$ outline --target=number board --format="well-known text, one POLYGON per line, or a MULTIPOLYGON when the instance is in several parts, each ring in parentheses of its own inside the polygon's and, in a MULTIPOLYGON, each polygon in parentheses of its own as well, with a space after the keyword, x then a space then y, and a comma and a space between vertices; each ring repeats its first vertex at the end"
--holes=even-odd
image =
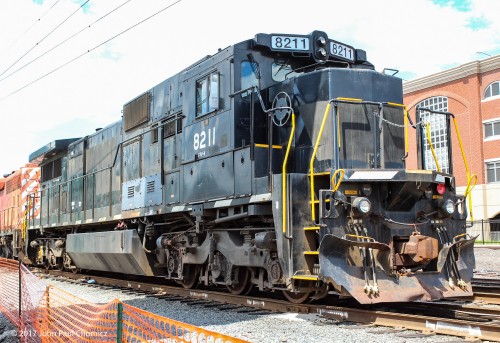
POLYGON ((339 42, 330 40, 330 54, 350 61, 353 62, 355 57, 354 50, 353 48, 344 44, 340 43, 339 42))
POLYGON ((271 48, 274 50, 299 51, 309 51, 309 38, 306 36, 294 36, 273 35, 271 38, 271 48))

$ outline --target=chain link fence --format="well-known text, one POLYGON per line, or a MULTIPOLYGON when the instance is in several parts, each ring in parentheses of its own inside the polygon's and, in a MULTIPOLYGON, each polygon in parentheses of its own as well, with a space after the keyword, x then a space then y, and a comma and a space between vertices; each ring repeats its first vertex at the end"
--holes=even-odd
POLYGON ((475 243, 484 244, 491 243, 500 244, 500 219, 483 219, 467 222, 467 233, 473 236, 479 235, 475 243))

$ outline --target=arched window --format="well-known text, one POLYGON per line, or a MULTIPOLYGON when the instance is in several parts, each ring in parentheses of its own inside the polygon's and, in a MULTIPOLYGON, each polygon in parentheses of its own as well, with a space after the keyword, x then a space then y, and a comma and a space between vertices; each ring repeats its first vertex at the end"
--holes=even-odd
MULTIPOLYGON (((437 157, 442 172, 449 173, 448 154, 448 147, 447 145, 448 135, 445 115, 431 113, 429 112, 421 112, 419 120, 425 123, 430 121, 431 141, 437 157)), ((419 103, 417 107, 426 108, 436 111, 447 112, 448 110, 448 97, 436 96, 424 100, 419 103)), ((423 148, 422 152, 424 159, 423 169, 430 170, 437 170, 437 166, 433 157, 431 149, 426 136, 425 127, 422 131, 422 136, 423 148)))
POLYGON ((500 94, 500 81, 494 81, 496 82, 492 82, 485 90, 483 99, 486 99, 492 97, 499 96, 500 94))

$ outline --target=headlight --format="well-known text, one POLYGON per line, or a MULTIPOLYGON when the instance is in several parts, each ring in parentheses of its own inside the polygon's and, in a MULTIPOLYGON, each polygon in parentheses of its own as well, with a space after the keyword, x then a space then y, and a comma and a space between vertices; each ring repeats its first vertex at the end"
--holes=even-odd
POLYGON ((360 213, 365 214, 369 213, 371 209, 371 204, 369 200, 367 198, 363 197, 356 197, 352 203, 352 206, 357 209, 360 213))
POLYGON ((327 52, 326 49, 322 48, 319 48, 317 51, 317 55, 321 58, 325 58, 327 56, 327 52))
POLYGON ((455 204, 452 200, 448 199, 443 203, 442 208, 445 214, 450 215, 454 213, 455 209, 455 204))
POLYGON ((318 44, 324 46, 325 46, 326 42, 326 41, 325 37, 321 36, 319 36, 316 41, 317 41, 318 44))

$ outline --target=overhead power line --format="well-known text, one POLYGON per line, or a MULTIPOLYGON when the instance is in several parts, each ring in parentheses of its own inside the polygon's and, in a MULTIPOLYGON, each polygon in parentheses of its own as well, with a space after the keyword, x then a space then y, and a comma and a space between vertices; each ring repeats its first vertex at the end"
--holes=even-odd
POLYGON ((61 0, 57 0, 54 4, 41 15, 40 18, 36 19, 34 23, 29 26, 16 40, 7 47, 7 49, 9 49, 13 46, 25 35, 38 23, 40 22, 43 17, 55 7, 55 5, 61 0))
POLYGON ((45 74, 41 76, 11 93, 7 95, 0 100, 4 100, 13 95, 30 86, 57 71, 70 64, 107 43, 129 31, 141 24, 147 21, 168 9, 181 2, 183 0, 178 0, 173 3, 163 8, 133 25, 106 40, 83 53, 66 62, 45 74))
POLYGON ((31 48, 19 58, 5 70, 0 74, 1 77, 4 74, 34 49, 61 26, 84 6, 91 0, 87 0, 77 9, 66 18, 53 29, 38 42, 31 48))
POLYGON ((72 39, 84 31, 111 14, 128 3, 133 0, 127 0, 112 10, 90 24, 81 29, 77 32, 73 34, 61 42, 57 44, 50 49, 46 51, 42 54, 35 58, 25 64, 4 77, 0 79, 0 82, 6 79, 20 71, 31 64, 44 56, 72 39))

